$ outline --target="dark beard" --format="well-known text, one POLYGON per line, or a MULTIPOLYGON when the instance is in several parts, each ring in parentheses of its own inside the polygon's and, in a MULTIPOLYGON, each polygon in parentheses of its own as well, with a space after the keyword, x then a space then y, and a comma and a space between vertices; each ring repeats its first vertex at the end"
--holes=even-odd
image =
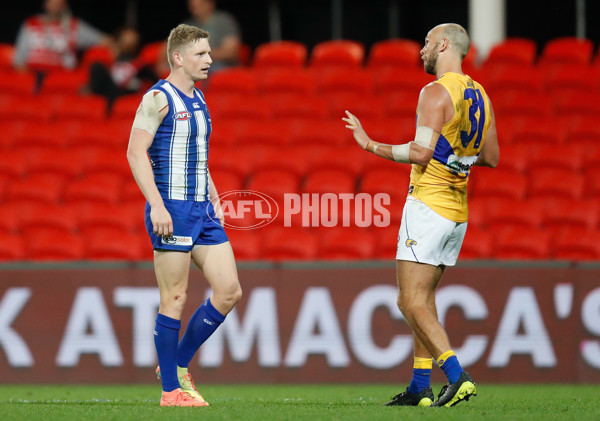
POLYGON ((433 47, 435 52, 430 56, 426 57, 427 60, 424 63, 424 68, 425 72, 431 75, 436 75, 436 66, 438 58, 437 47, 438 49, 439 43, 439 42, 433 47))

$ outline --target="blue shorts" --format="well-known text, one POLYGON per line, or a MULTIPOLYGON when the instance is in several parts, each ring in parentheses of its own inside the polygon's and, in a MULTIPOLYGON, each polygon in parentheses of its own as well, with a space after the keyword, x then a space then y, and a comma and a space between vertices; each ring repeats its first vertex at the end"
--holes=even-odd
POLYGON ((209 201, 201 202, 178 200, 163 199, 165 207, 170 214, 173 222, 173 235, 167 238, 154 234, 150 215, 150 205, 146 202, 145 211, 145 224, 152 243, 153 249, 158 250, 173 250, 187 252, 192 250, 195 245, 216 245, 229 241, 223 227, 216 217, 212 203, 209 201))

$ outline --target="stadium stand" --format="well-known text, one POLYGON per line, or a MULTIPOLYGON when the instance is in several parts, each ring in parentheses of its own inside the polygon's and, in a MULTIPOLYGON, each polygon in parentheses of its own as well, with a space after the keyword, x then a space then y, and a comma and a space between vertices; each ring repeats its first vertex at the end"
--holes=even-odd
MULTIPOLYGON (((211 137, 210 170, 220 192, 249 189, 270 194, 281 206, 284 193, 389 193, 390 227, 304 228, 300 214, 291 218, 292 227, 284 227, 282 218, 257 232, 226 228, 239 260, 372 259, 393 259, 398 228, 411 168, 362 153, 340 121, 345 109, 355 113, 373 138, 394 144, 408 141, 414 133, 417 95, 422 86, 434 79, 420 69, 419 42, 397 39, 378 42, 372 46, 367 57, 362 44, 350 40, 320 42, 310 53, 304 45, 289 41, 258 45, 250 65, 212 73, 205 93, 215 124, 211 137)), ((600 260, 600 129, 596 121, 600 111, 600 54, 594 58, 591 41, 566 38, 549 41, 538 58, 535 43, 527 39, 508 39, 494 47, 481 68, 477 67, 475 49, 470 52, 464 68, 482 81, 493 101, 498 124, 502 158, 496 170, 473 168, 469 188, 470 212, 469 227, 460 258, 465 259, 547 259, 600 260), (581 148, 570 147, 574 138, 581 148)), ((40 94, 34 94, 34 75, 14 72, 9 64, 13 46, 4 43, 0 47, 0 142, 4 158, 0 163, 0 225, 8 239, 0 245, 0 260, 144 260, 152 258, 142 219, 144 200, 131 176, 125 154, 133 115, 139 104, 141 93, 119 98, 108 115, 105 100, 78 92, 87 79, 86 67, 92 62, 113 60, 103 46, 87 50, 77 71, 50 73, 40 94), (127 246, 113 246, 115 235, 127 246)), ((146 63, 156 64, 165 45, 157 43, 144 47, 141 56, 146 63)))

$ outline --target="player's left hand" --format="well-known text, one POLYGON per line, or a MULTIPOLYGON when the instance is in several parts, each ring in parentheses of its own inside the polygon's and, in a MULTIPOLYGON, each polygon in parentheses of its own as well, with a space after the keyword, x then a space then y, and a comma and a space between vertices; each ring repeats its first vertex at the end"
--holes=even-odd
POLYGON ((342 120, 348 124, 345 127, 353 131, 354 138, 358 144, 362 149, 366 149, 368 142, 371 140, 366 133, 361 124, 358 118, 346 110, 345 112, 348 118, 342 118, 342 120))

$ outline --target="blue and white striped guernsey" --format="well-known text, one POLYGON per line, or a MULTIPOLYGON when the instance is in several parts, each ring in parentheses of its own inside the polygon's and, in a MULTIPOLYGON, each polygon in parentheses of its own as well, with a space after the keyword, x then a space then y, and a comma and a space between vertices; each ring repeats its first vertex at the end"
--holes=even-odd
POLYGON ((166 94, 168 100, 169 110, 158 129, 153 142, 148 151, 150 157, 156 184, 161 195, 165 199, 196 201, 209 201, 208 165, 209 137, 212 129, 210 115, 203 95, 200 90, 194 88, 194 97, 190 98, 166 80, 161 80, 147 91, 160 91, 166 94))

